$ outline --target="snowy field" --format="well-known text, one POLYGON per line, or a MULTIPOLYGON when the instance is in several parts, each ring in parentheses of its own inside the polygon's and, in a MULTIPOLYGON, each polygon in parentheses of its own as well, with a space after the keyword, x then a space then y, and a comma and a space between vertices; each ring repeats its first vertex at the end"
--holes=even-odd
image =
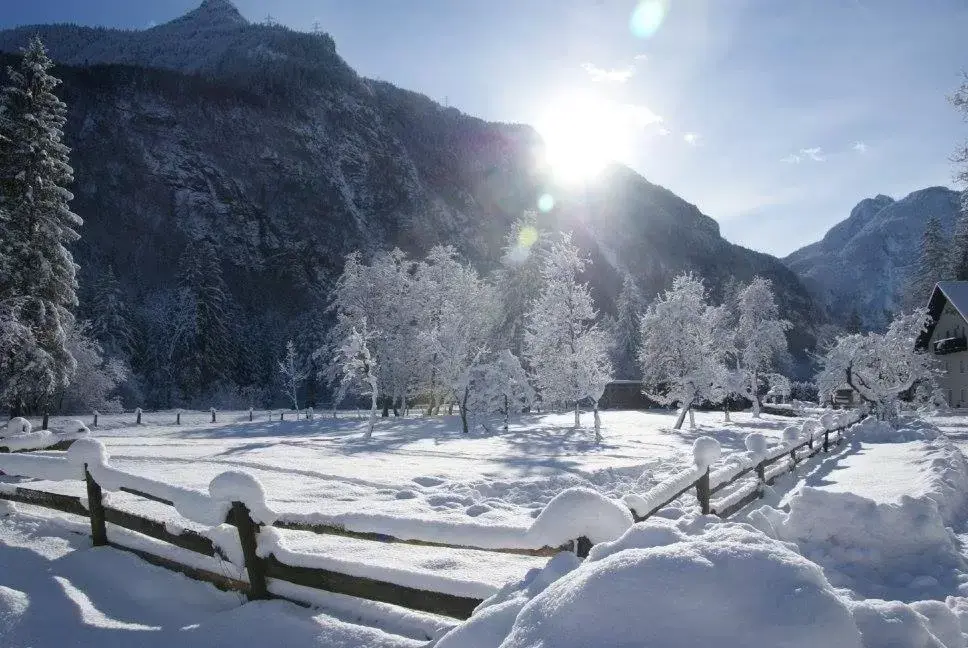
MULTIPOLYGON (((457 417, 381 419, 370 442, 363 439, 365 423, 347 415, 336 420, 318 413, 313 420, 258 420, 249 423, 247 411, 219 413, 220 423, 210 424, 207 412, 183 416, 183 426, 175 426, 173 413, 144 414, 142 427, 132 425, 134 415, 102 415, 93 435, 104 442, 116 467, 174 484, 203 489, 218 472, 243 468, 263 482, 270 505, 282 513, 337 515, 346 512, 380 513, 403 518, 477 522, 526 526, 550 499, 569 486, 587 486, 614 497, 645 490, 660 479, 692 462, 692 442, 700 435, 712 435, 722 443, 724 453, 743 450, 745 435, 756 430, 774 438, 796 419, 767 416, 755 421, 748 413, 733 414, 733 423, 723 423, 723 412, 698 412, 696 430, 671 430, 675 416, 670 412, 606 411, 602 413, 603 442, 595 444, 590 413, 583 418, 587 428, 574 430, 572 414, 528 415, 513 421, 507 433, 496 423, 488 424, 489 434, 480 425, 465 437, 457 417)), ((51 484, 43 486, 57 492, 80 493, 81 485, 51 484)))

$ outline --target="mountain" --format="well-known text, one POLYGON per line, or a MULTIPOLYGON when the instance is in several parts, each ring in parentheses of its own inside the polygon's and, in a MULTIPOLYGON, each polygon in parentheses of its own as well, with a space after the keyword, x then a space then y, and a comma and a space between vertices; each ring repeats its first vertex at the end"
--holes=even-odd
MULTIPOLYGON (((648 297, 669 286, 674 275, 686 269, 700 273, 717 299, 731 277, 744 282, 759 274, 774 281, 782 310, 797 326, 790 343, 795 354, 812 345, 823 316, 797 277, 777 259, 724 241, 716 222, 679 197, 622 166, 613 166, 589 187, 580 190, 555 185, 536 162, 542 143, 534 130, 525 125, 489 123, 390 84, 361 77, 339 56, 329 35, 296 32, 283 27, 248 23, 228 0, 206 0, 197 9, 174 21, 139 32, 63 25, 40 25, 0 31, 0 64, 7 64, 31 36, 38 33, 59 65, 54 71, 64 82, 60 94, 70 107, 66 136, 76 173, 74 210, 86 220, 75 254, 81 266, 82 316, 89 316, 90 291, 109 267, 115 268, 136 321, 149 321, 159 297, 175 287, 178 257, 204 239, 215 245, 235 307, 252 374, 236 383, 271 384, 277 354, 290 336, 309 351, 325 326, 327 290, 351 250, 370 252, 395 246, 417 254, 438 243, 452 244, 484 272, 495 268, 512 223, 550 193, 555 207, 540 216, 540 226, 553 231, 571 230, 593 262, 588 278, 599 306, 608 313, 628 271, 648 297)), ((157 390, 147 384, 148 401, 157 390)))
POLYGON ((784 261, 800 278, 817 300, 828 308, 835 321, 845 324, 857 314, 865 328, 884 328, 892 314, 902 308, 902 292, 912 266, 916 261, 926 222, 932 216, 938 218, 945 233, 950 236, 960 209, 960 193, 944 187, 931 187, 914 192, 899 200, 883 195, 864 199, 853 208, 848 218, 831 228, 822 239, 790 254, 784 261))

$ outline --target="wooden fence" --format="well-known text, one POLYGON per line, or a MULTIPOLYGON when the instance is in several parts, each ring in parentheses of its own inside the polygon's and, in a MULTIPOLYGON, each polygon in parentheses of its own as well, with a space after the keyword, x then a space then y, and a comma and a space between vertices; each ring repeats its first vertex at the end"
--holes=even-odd
MULTIPOLYGON (((136 554, 148 562, 212 583, 219 588, 243 592, 249 599, 284 598, 270 593, 270 581, 276 579, 298 585, 462 619, 468 618, 481 599, 421 589, 391 582, 342 573, 326 569, 286 564, 272 555, 261 557, 257 550, 261 524, 256 521, 244 502, 232 501, 225 522, 235 527, 242 552, 244 572, 237 577, 183 564, 137 547, 125 546, 122 536, 111 538, 108 525, 115 525, 205 556, 228 560, 222 551, 209 537, 192 530, 171 531, 165 523, 112 507, 104 503, 103 490, 84 463, 87 504, 81 498, 22 487, 0 487, 0 499, 51 509, 89 518, 94 546, 110 546, 136 554)), ((647 511, 638 511, 630 505, 634 520, 641 522, 694 489, 701 512, 728 518, 762 496, 764 486, 813 456, 841 443, 849 423, 837 428, 823 431, 822 440, 812 434, 801 443, 782 444, 771 449, 760 461, 733 472, 720 482, 708 468, 681 488, 673 491, 647 511), (755 473, 756 480, 735 490, 718 505, 712 496, 755 473)), ((331 524, 312 524, 280 520, 272 523, 272 527, 374 541, 542 556, 550 556, 562 551, 573 551, 585 557, 593 544, 586 538, 580 538, 559 547, 507 548, 465 546, 435 542, 429 533, 427 539, 408 539, 331 524)), ((165 505, 175 506, 172 500, 121 485, 118 490, 165 505)), ((68 461, 64 459, 43 457, 45 461, 68 461)))

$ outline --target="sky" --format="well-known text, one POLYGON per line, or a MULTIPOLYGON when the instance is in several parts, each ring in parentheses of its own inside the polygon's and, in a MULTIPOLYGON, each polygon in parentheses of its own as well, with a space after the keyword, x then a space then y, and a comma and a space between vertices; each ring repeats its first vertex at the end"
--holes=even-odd
MULTIPOLYGON (((251 21, 274 20, 300 30, 322 29, 333 36, 340 54, 361 74, 395 83, 487 120, 531 123, 556 142, 560 160, 579 166, 576 181, 595 182, 586 161, 603 155, 629 165, 651 181, 670 189, 718 221, 725 237, 742 245, 780 256, 818 239, 863 198, 882 193, 898 198, 925 186, 952 185, 953 167, 949 159, 968 129, 945 98, 956 89, 968 61, 963 39, 968 32, 968 1, 949 0, 235 0, 240 12, 251 21)), ((173 18, 195 7, 201 0, 1 0, 0 27, 51 21, 141 29, 173 18)))

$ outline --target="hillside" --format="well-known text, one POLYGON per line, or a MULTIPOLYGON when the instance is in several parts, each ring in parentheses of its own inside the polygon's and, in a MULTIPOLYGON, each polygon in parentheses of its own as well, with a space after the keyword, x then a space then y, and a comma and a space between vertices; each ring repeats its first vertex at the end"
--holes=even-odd
POLYGON ((926 222, 932 215, 938 218, 945 233, 950 235, 960 208, 960 193, 944 187, 932 187, 914 192, 899 200, 883 195, 863 200, 854 207, 849 217, 829 230, 822 240, 799 249, 783 260, 796 273, 818 301, 829 309, 834 319, 843 324, 854 318, 855 310, 865 328, 882 328, 892 313, 902 307, 902 292, 912 265, 915 261, 926 222))
MULTIPOLYGON (((716 297, 730 276, 746 282, 757 274, 773 279, 784 314, 798 325, 790 340, 795 354, 810 346, 822 317, 797 277, 777 259, 724 241, 716 222, 682 199, 624 167, 612 167, 597 184, 579 192, 554 185, 534 163, 542 142, 530 127, 486 122, 389 84, 359 77, 339 56, 331 37, 247 23, 227 0, 206 0, 199 8, 174 21, 140 32, 62 25, 29 26, 0 32, 0 51, 15 52, 36 32, 45 41, 64 81, 61 94, 71 109, 66 135, 76 173, 74 208, 86 221, 76 253, 81 269, 83 316, 91 288, 109 266, 115 269, 138 327, 159 319, 156 306, 174 287, 178 257, 203 239, 214 243, 235 303, 239 345, 247 350, 244 367, 236 369, 236 384, 269 385, 274 379, 274 358, 289 336, 308 352, 323 329, 327 288, 351 250, 371 251, 396 246, 417 254, 438 243, 453 244, 485 272, 495 266, 510 225, 545 192, 555 196, 555 208, 541 218, 547 230, 570 230, 594 261, 589 278, 600 306, 609 312, 625 271, 630 272, 646 295, 658 293, 680 270, 693 269, 704 277, 716 297)), ((159 393, 147 367, 135 367, 144 376, 147 402, 169 404, 170 393, 159 393)))

